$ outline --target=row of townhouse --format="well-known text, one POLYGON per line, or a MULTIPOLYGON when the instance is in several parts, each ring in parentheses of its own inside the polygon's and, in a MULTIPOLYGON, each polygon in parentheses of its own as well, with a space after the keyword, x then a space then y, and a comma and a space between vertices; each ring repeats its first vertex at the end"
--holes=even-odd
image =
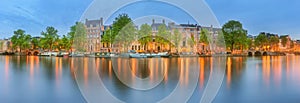
MULTIPOLYGON (((266 35, 266 37, 270 40, 271 37, 273 36, 279 39, 279 40, 278 44, 274 45, 270 45, 266 47, 265 48, 266 49, 272 51, 296 51, 300 49, 300 42, 299 42, 300 40, 292 40, 292 38, 288 35, 281 35, 269 33, 263 32, 260 33, 266 35), (286 42, 284 46, 283 44, 283 38, 287 39, 286 40, 286 42)), ((255 39, 257 36, 248 35, 248 38, 252 39, 253 42, 250 49, 255 50, 262 50, 263 48, 258 48, 260 47, 255 46, 254 41, 255 43, 255 39)))
MULTIPOLYGON (((180 47, 182 52, 190 52, 188 51, 200 52, 198 51, 206 52, 210 51, 212 49, 216 49, 217 45, 213 45, 207 46, 207 44, 203 44, 199 43, 200 33, 202 29, 206 29, 209 31, 209 35, 212 39, 211 44, 215 44, 214 41, 221 30, 220 28, 214 28, 213 26, 209 27, 204 27, 197 24, 176 24, 173 22, 166 23, 164 19, 160 22, 156 22, 153 18, 151 26, 153 35, 153 42, 145 47, 145 45, 142 45, 137 42, 133 42, 131 46, 129 47, 133 50, 140 51, 145 51, 149 50, 154 51, 165 51, 169 50, 170 46, 171 45, 163 45, 155 42, 155 35, 156 37, 158 31, 158 27, 162 25, 166 26, 167 30, 172 31, 176 29, 178 29, 182 35, 182 40, 179 47, 180 47), (192 37, 195 38, 195 43, 196 43, 194 47, 190 47, 188 43, 188 39, 192 37)), ((110 44, 104 43, 101 42, 101 40, 105 31, 112 27, 109 25, 104 25, 103 22, 103 18, 101 18, 97 20, 90 20, 86 19, 85 23, 87 35, 87 43, 86 48, 88 52, 116 52, 120 50, 110 47, 117 47, 110 44)))

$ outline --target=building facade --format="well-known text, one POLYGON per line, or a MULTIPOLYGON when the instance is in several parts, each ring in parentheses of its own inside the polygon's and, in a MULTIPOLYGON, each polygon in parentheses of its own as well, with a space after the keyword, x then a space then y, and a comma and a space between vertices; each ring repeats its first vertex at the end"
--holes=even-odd
POLYGON ((102 36, 104 31, 103 18, 98 19, 100 20, 90 20, 86 19, 85 24, 87 36, 87 43, 86 48, 87 52, 99 52, 103 46, 102 45, 101 40, 101 36, 102 36))
POLYGON ((0 40, 0 52, 12 52, 11 48, 12 44, 10 40, 8 39, 2 39, 4 40, 0 40))
POLYGON ((137 42, 134 42, 132 46, 131 44, 131 48, 132 50, 141 51, 152 51, 156 52, 160 51, 179 52, 195 52, 193 53, 199 52, 210 53, 212 49, 217 50, 215 49, 219 49, 214 43, 215 43, 218 35, 221 30, 220 28, 207 27, 203 27, 199 25, 195 24, 176 24, 173 22, 169 22, 167 25, 164 19, 160 22, 156 22, 155 20, 152 20, 152 24, 150 25, 152 29, 152 33, 153 39, 152 37, 152 42, 147 45, 147 47, 145 47, 137 42), (161 44, 156 42, 156 38, 158 31, 158 27, 162 25, 165 26, 167 30, 171 33, 171 37, 162 37, 168 40, 169 40, 170 44, 174 44, 174 43, 171 39, 174 34, 174 30, 178 30, 181 36, 181 38, 178 49, 171 49, 171 51, 169 51, 174 45, 171 48, 171 45, 167 44, 161 44), (214 44, 210 45, 201 43, 199 43, 201 30, 204 30, 202 29, 207 29, 209 33, 208 36, 211 40, 209 40, 209 41, 214 44), (212 46, 212 45, 214 45, 216 46, 212 46))

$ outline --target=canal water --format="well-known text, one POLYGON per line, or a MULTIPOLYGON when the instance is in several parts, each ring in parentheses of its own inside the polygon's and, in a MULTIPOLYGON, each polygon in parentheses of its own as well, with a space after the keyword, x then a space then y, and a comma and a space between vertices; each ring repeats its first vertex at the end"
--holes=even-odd
POLYGON ((290 103, 300 103, 300 56, 274 56, 252 57, 230 57, 221 59, 216 57, 204 57, 161 58, 139 59, 119 58, 115 59, 93 58, 68 58, 52 57, 22 56, 0 56, 0 103, 23 102, 46 103, 76 103, 100 101, 101 102, 115 102, 117 101, 141 103, 166 102, 183 101, 192 103, 201 101, 201 99, 208 95, 215 99, 211 102, 218 103, 290 103), (217 81, 221 79, 220 86, 213 86, 215 90, 209 90, 211 85, 207 86, 211 81, 217 81), (220 77, 212 78, 217 75, 220 77), (216 95, 212 92, 217 91, 216 95), (215 74, 216 71, 221 74, 215 74))

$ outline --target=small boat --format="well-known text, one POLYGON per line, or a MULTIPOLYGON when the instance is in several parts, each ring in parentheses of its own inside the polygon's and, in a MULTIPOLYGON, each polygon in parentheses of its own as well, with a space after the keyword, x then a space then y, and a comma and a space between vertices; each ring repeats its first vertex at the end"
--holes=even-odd
POLYGON ((142 55, 133 50, 130 50, 129 53, 129 57, 132 58, 146 58, 147 56, 146 55, 142 55))
POLYGON ((38 55, 40 56, 51 56, 51 52, 43 52, 38 55))
POLYGON ((130 53, 129 56, 131 58, 145 58, 147 57, 140 54, 136 53, 130 53))
POLYGON ((162 52, 157 54, 161 57, 170 57, 170 54, 167 52, 162 52))
POLYGON ((58 57, 67 57, 69 54, 70 53, 64 52, 60 52, 55 56, 58 57))
POLYGON ((68 57, 84 57, 85 55, 84 54, 76 53, 72 53, 68 55, 70 56, 68 57))

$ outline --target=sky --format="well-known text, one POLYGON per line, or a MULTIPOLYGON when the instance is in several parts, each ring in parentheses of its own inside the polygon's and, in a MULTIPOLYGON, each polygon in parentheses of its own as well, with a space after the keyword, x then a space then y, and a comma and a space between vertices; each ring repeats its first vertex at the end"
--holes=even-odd
MULTIPOLYGON (((0 0, 0 39, 12 37, 14 31, 18 29, 22 29, 26 31, 26 33, 30 34, 34 36, 39 36, 42 31, 45 31, 46 26, 52 26, 59 30, 59 35, 65 35, 69 30, 70 26, 74 25, 76 21, 79 21, 81 16, 88 7, 93 0, 0 0)), ((205 0, 209 6, 216 16, 221 25, 222 25, 230 20, 237 20, 241 22, 246 30, 248 30, 248 33, 252 35, 256 35, 260 32, 268 32, 281 35, 287 34, 291 35, 295 39, 300 39, 300 1, 298 0, 205 0)), ((177 19, 184 20, 185 16, 178 15, 177 19)), ((166 12, 165 16, 166 15, 174 15, 174 14, 166 12)), ((162 10, 167 8, 166 6, 161 8, 162 10)), ((133 13, 141 13, 139 12, 133 12, 136 10, 132 10, 133 13)), ((186 20, 187 23, 189 20, 186 20)))

